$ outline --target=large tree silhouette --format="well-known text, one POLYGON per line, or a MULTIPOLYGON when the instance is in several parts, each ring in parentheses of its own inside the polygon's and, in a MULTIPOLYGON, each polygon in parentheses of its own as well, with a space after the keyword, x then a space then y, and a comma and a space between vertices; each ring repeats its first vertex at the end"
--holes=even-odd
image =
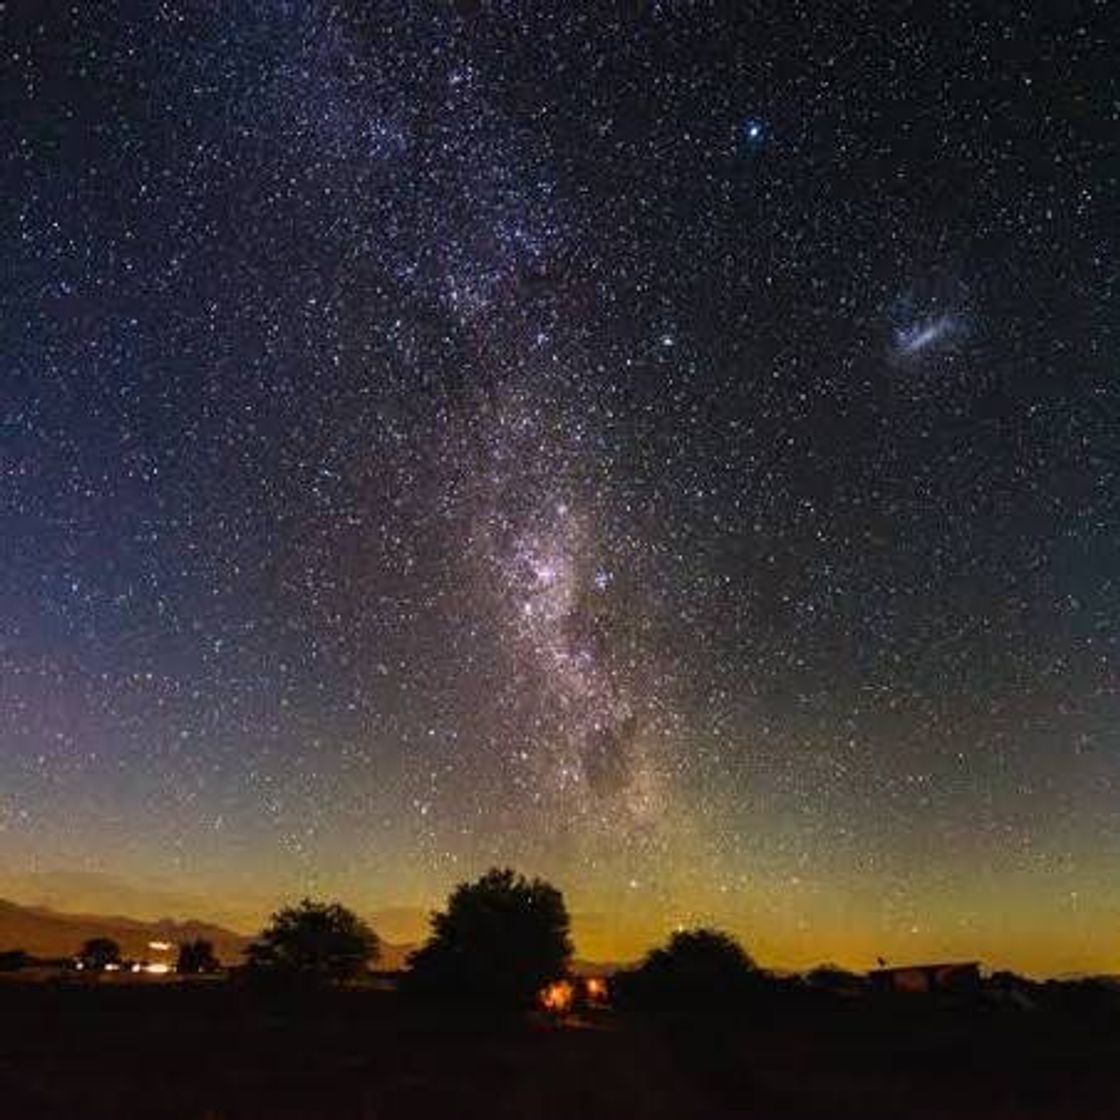
POLYGON ((284 908, 273 915, 269 925, 245 951, 251 976, 306 986, 321 986, 340 983, 360 975, 379 956, 379 941, 375 933, 353 913, 338 903, 323 903, 305 899, 296 906, 284 908))
POLYGON ((449 897, 447 909, 432 915, 432 933, 426 945, 411 955, 405 984, 410 990, 453 997, 466 997, 500 1006, 521 1007, 533 1004, 543 986, 564 974, 572 952, 569 918, 561 892, 542 879, 529 880, 510 869, 492 869, 473 883, 460 884, 449 897))
POLYGON ((220 965, 213 951, 213 944, 208 940, 200 938, 186 942, 179 945, 176 971, 181 974, 200 974, 213 973, 219 971, 220 965))
POLYGON ((113 939, 106 937, 95 937, 85 941, 78 955, 78 960, 84 968, 97 971, 103 970, 109 965, 119 965, 121 961, 121 953, 119 945, 113 939))
POLYGON ((665 947, 651 950, 637 969, 616 975, 613 987, 618 1003, 634 1007, 698 1007, 707 1008, 734 1003, 759 987, 763 976, 751 958, 734 938, 718 930, 701 928, 675 932, 665 947))

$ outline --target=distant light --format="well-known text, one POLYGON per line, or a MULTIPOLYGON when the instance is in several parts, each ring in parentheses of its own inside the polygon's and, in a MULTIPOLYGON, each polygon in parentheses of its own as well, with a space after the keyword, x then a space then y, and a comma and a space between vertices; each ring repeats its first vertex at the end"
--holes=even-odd
POLYGON ((121 971, 121 965, 118 963, 108 963, 104 965, 104 971, 111 972, 121 971))
POLYGON ((163 952, 171 950, 174 947, 172 943, 165 941, 151 941, 147 944, 149 948, 158 951, 163 952))
POLYGON ((149 974, 158 975, 168 974, 171 970, 170 966, 166 963, 162 962, 150 963, 144 966, 144 971, 149 974))

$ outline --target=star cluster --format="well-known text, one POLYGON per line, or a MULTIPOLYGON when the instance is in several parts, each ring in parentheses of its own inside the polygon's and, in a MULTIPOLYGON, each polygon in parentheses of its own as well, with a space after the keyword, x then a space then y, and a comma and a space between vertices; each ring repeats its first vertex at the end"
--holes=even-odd
POLYGON ((658 3, 622 16, 584 4, 119 1, 106 6, 7 3, 3 19, 4 368, 0 436, 0 872, 74 869, 184 886, 253 917, 288 892, 328 890, 364 908, 431 905, 453 881, 499 860, 555 877, 573 900, 581 951, 625 956, 680 920, 720 921, 777 963, 961 951, 1037 968, 1106 966, 1092 933, 1119 907, 1118 517, 1115 51, 1103 7, 912 10, 658 3))

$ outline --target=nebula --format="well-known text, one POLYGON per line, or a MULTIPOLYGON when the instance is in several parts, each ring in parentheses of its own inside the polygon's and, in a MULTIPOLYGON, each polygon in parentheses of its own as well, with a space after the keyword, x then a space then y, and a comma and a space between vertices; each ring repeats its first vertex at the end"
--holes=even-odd
POLYGON ((895 334, 895 344, 897 352, 903 356, 913 356, 937 346, 959 329, 959 323, 952 315, 944 314, 932 320, 919 323, 909 327, 897 330, 895 334))

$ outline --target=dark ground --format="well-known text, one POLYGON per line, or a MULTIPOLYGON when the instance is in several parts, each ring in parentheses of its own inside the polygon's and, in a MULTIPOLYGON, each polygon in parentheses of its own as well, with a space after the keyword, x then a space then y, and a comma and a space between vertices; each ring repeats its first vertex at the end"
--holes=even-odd
POLYGON ((78 986, 0 983, 0 1116, 4 1120, 174 1118, 185 1120, 385 1120, 389 1118, 690 1118, 901 1118, 1120 1118, 1120 1018, 1115 1007, 1076 1001, 1042 1010, 938 1004, 929 997, 799 1002, 749 1009, 729 1019, 631 1021, 605 1012, 588 1025, 566 1027, 437 1011, 384 991, 341 991, 295 1005, 270 1003, 221 983, 78 986))

